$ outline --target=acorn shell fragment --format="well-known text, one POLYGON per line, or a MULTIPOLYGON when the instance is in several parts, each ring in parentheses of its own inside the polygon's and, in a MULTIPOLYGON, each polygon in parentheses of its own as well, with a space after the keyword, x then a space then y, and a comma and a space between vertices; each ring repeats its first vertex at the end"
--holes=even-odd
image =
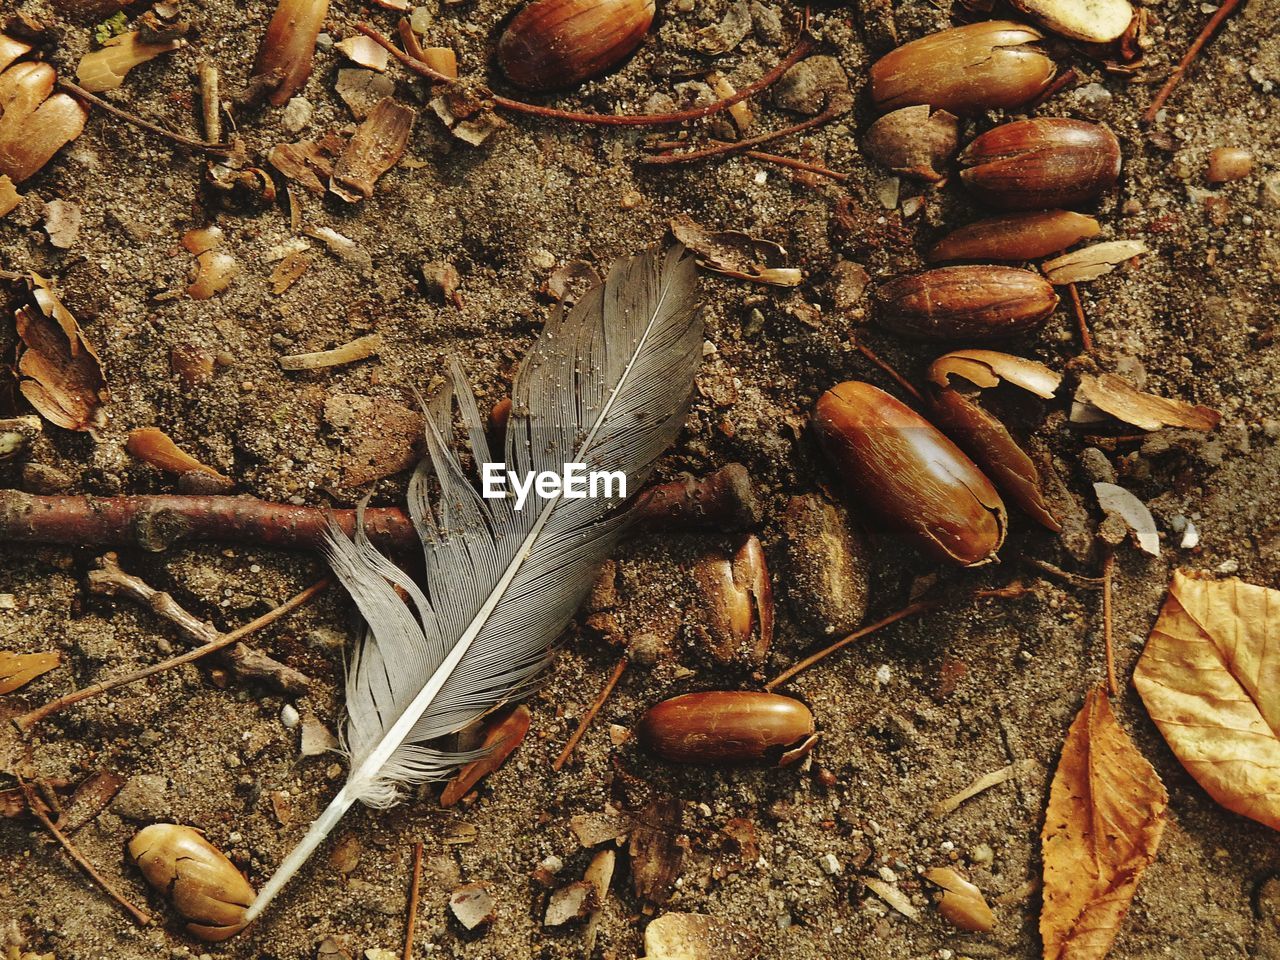
POLYGON ((138 832, 128 843, 128 856, 139 868, 150 885, 167 897, 177 912, 188 921, 185 929, 201 939, 213 942, 229 939, 245 927, 244 915, 257 894, 233 864, 196 829, 185 826, 161 823, 149 826, 138 832))

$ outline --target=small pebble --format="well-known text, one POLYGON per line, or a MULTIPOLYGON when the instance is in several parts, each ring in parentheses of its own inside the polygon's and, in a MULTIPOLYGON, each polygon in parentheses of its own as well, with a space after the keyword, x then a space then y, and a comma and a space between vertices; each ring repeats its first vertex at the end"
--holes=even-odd
POLYGON ((304 97, 296 96, 289 100, 281 114, 281 122, 285 129, 291 133, 298 133, 307 127, 311 120, 313 113, 313 105, 304 97))
POLYGON ((1235 559, 1228 559, 1215 567, 1215 572, 1226 575, 1235 574, 1239 569, 1239 562, 1235 559))
POLYGON ((827 852, 819 859, 819 864, 822 870, 829 876, 838 876, 842 871, 842 865, 834 854, 827 852))
POLYGON ((286 703, 281 709, 280 718, 282 725, 287 729, 294 729, 300 721, 300 716, 298 710, 291 704, 286 703))

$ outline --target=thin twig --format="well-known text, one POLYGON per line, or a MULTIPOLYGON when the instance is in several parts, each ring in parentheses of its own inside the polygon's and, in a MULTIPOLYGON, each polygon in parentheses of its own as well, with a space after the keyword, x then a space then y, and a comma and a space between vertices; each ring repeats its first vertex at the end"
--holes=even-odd
POLYGON ((716 141, 712 145, 691 151, 661 153, 640 158, 640 162, 647 165, 673 165, 743 152, 753 147, 799 133, 829 122, 847 112, 847 105, 826 108, 819 114, 799 123, 740 141, 716 141))
POLYGON ((1226 0, 1211 17, 1192 43, 1174 71, 1159 91, 1143 115, 1142 119, 1144 123, 1151 123, 1189 67, 1226 19, 1230 17, 1241 4, 1242 0, 1226 0))
POLYGON ((1032 113, 1054 96, 1076 80, 1078 74, 1073 66, 1055 78, 1045 90, 1034 100, 1023 109, 1028 114, 1032 113))
POLYGON ((57 87, 74 97, 99 108, 105 112, 137 127, 167 139, 184 147, 225 157, 233 151, 232 145, 211 143, 174 132, 126 111, 93 94, 69 80, 58 78, 57 87))
MULTIPOLYGON (((497 108, 542 118, 605 126, 667 126, 715 115, 755 95, 773 84, 801 59, 812 51, 816 44, 807 29, 808 13, 806 9, 805 24, 795 45, 785 58, 758 80, 730 96, 701 107, 664 114, 606 114, 569 111, 524 102, 494 94, 489 99, 497 108)), ((394 58, 406 68, 437 83, 452 85, 460 82, 455 78, 446 76, 401 50, 387 37, 368 24, 357 23, 354 28, 388 50, 394 58)))
POLYGON ((199 659, 232 645, 246 636, 269 625, 300 608, 332 584, 332 578, 324 577, 284 603, 247 624, 221 636, 217 639, 173 658, 110 680, 101 681, 56 699, 13 720, 18 729, 24 733, 52 714, 83 700, 199 659))
POLYGON ((32 813, 59 843, 76 864, 118 904, 130 914, 140 926, 149 926, 154 922, 147 913, 135 906, 105 878, 99 874, 89 861, 84 857, 70 839, 63 834, 47 815, 43 806, 35 797, 30 784, 19 775, 18 780, 28 807, 32 813))
POLYGON ((1102 578, 1089 577, 1068 571, 1042 559, 1031 557, 1022 557, 1024 561, 1038 568, 1044 572, 1072 586, 1083 589, 1097 590, 1102 588, 1103 584, 1102 578))
POLYGON ((861 628, 836 642, 803 659, 767 683, 763 689, 771 691, 785 683, 804 670, 854 642, 889 625, 907 617, 935 608, 940 605, 940 600, 920 600, 912 603, 868 626, 861 628))
POLYGON ((1071 283, 1067 285, 1076 316, 1082 349, 1085 353, 1092 353, 1094 349, 1094 343, 1076 283, 1071 283))
POLYGON ((917 388, 890 364, 869 347, 862 343, 858 337, 854 336, 851 342, 854 347, 865 357, 888 375, 922 407, 926 405, 926 400, 917 388))
POLYGON ((1114 550, 1108 549, 1104 562, 1103 571, 1103 614, 1105 653, 1108 684, 1112 696, 1119 697, 1120 691, 1116 675, 1113 646, 1113 630, 1112 591, 1115 560, 1114 550))
POLYGON ((785 156, 753 150, 746 150, 745 156, 758 160, 832 179, 838 182, 847 182, 851 179, 850 175, 837 172, 820 165, 785 156))
POLYGON ((589 726, 616 686, 628 665, 628 658, 624 655, 618 662, 598 697, 581 719, 576 729, 560 754, 552 764, 553 770, 558 772, 568 760, 589 726))
POLYGON ((412 875, 406 924, 405 944, 401 960, 412 960, 412 956, 418 907, 424 845, 420 840, 414 843, 412 875))

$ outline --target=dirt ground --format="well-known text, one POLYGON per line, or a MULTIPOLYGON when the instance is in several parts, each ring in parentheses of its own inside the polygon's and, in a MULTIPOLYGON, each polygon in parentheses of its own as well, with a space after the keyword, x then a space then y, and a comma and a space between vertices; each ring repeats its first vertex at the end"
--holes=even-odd
MULTIPOLYGON (((309 958, 330 935, 352 952, 401 949, 413 841, 427 848, 415 957, 542 958, 582 956, 580 929, 544 930, 545 892, 530 876, 546 857, 562 859, 561 881, 577 880, 590 857, 566 828, 569 817, 665 793, 685 801, 686 870, 665 910, 702 912, 750 927, 769 958, 1038 957, 1039 839, 1048 784, 1068 724, 1103 671, 1100 595, 1049 579, 1023 560, 1039 558, 1086 573, 1049 533, 1017 514, 999 566, 941 576, 956 598, 937 611, 894 627, 801 675, 785 690, 811 705, 823 737, 808 767, 790 770, 674 769, 609 736, 662 698, 689 690, 758 685, 750 675, 709 666, 678 629, 698 603, 688 566, 736 537, 695 532, 637 537, 618 556, 623 631, 674 636, 673 660, 630 669, 562 773, 550 765, 620 653, 574 632, 532 707, 532 735, 468 805, 442 811, 431 790, 388 812, 357 809, 254 929, 222 946, 194 942, 122 854, 140 824, 165 819, 198 826, 260 885, 339 785, 331 758, 299 758, 298 731, 281 724, 282 697, 248 685, 218 689, 203 668, 184 667, 67 710, 31 738, 36 773, 75 780, 105 766, 132 782, 75 841, 104 874, 163 921, 140 930, 78 872, 34 821, 0 821, 0 921, 15 920, 33 949, 68 960, 180 957, 309 958), (932 909, 919 869, 956 863, 995 903, 999 922, 991 935, 959 934, 932 909), (446 914, 449 890, 471 880, 491 883, 499 915, 485 936, 464 935, 446 914), (733 817, 755 822, 759 861, 719 880, 710 871, 717 832, 733 817), (935 821, 927 808, 983 774, 1024 758, 1039 766, 935 821), (866 877, 893 882, 921 911, 915 922, 893 911, 862 884, 866 877), (966 600, 967 591, 1019 579, 1033 590, 1019 600, 966 600), (269 799, 287 790, 293 818, 283 827, 269 799), (342 874, 329 855, 341 843, 359 862, 342 874), (468 824, 474 841, 449 843, 468 824)), ((602 263, 662 238, 668 218, 683 212, 710 228, 743 228, 783 244, 808 277, 794 292, 704 275, 708 352, 688 426, 659 473, 705 472, 735 460, 748 465, 767 510, 761 531, 779 588, 779 635, 765 673, 771 676, 819 641, 796 627, 786 606, 780 516, 788 496, 831 482, 802 424, 821 390, 853 377, 892 386, 848 344, 861 311, 835 308, 826 274, 839 258, 863 264, 875 281, 919 266, 919 249, 975 213, 952 185, 908 219, 878 202, 886 174, 859 153, 869 52, 855 5, 814 11, 823 54, 839 58, 858 100, 851 115, 775 148, 852 175, 849 183, 801 182, 779 167, 739 157, 662 170, 637 164, 644 134, 515 118, 479 149, 457 142, 421 107, 425 89, 393 69, 399 99, 420 108, 407 156, 359 206, 303 196, 304 223, 338 229, 368 252, 363 264, 338 260, 312 240, 313 266, 281 297, 270 294, 271 256, 292 237, 286 211, 211 213, 199 189, 202 161, 96 111, 80 138, 28 186, 37 197, 0 222, 0 266, 51 275, 104 361, 113 399, 100 441, 48 427, 29 458, 67 473, 73 492, 170 492, 173 481, 124 454, 127 431, 155 424, 250 495, 307 504, 350 503, 367 487, 344 485, 344 443, 382 428, 337 428, 325 400, 350 395, 411 406, 451 353, 462 357, 485 407, 501 396, 548 308, 537 292, 555 264, 583 258, 602 263), (226 294, 208 301, 156 296, 185 284, 192 258, 178 245, 184 230, 216 221, 243 270, 226 294), (284 373, 278 356, 330 347, 371 331, 385 339, 377 358, 330 371, 284 373), (64 253, 47 245, 38 200, 74 200, 85 217, 78 241, 64 253), (170 371, 170 349, 191 343, 220 356, 212 382, 185 388, 170 371), (446 304, 421 282, 422 261, 450 261, 461 271, 463 307, 446 304)), ((1145 379, 1147 390, 1215 407, 1225 416, 1216 433, 1160 451, 1128 443, 1109 453, 1123 483, 1153 505, 1165 537, 1160 560, 1121 548, 1115 577, 1118 669, 1127 679, 1176 564, 1280 582, 1280 350, 1276 345, 1280 201, 1280 2, 1251 0, 1209 47, 1151 129, 1137 119, 1212 7, 1155 0, 1147 70, 1134 83, 1058 42, 1053 47, 1081 78, 1038 112, 1104 121, 1123 144, 1122 184, 1097 207, 1105 238, 1139 237, 1154 251, 1139 266, 1085 285, 1100 367, 1145 379), (1210 149, 1248 145, 1257 162, 1249 178, 1210 191, 1203 172, 1210 149), (1200 548, 1182 552, 1169 523, 1183 514, 1203 531, 1200 548)), ((1280 957, 1280 847, 1267 828, 1218 808, 1181 768, 1127 685, 1117 713, 1170 789, 1170 825, 1110 956, 1118 958, 1280 957)), ((182 642, 146 609, 88 594, 84 577, 101 551, 24 545, 0 549, 0 649, 63 651, 65 664, 8 699, 30 704, 161 658, 182 642)), ((765 72, 787 48, 768 22, 797 12, 764 0, 753 31, 728 55, 697 54, 693 31, 722 20, 727 2, 663 3, 653 36, 623 70, 553 101, 574 109, 637 109, 712 64, 740 87, 765 72)), ((238 544, 197 544, 157 554, 123 550, 122 565, 224 629, 249 621, 320 576, 321 559, 238 544)), ((259 0, 184 0, 191 45, 135 70, 112 100, 194 134, 196 62, 215 59, 229 95, 242 88, 271 8, 259 0)), ((351 606, 333 590, 257 642, 313 679, 313 692, 294 703, 304 718, 338 726, 342 644, 355 634, 351 606)), ((238 130, 253 153, 353 122, 333 89, 341 56, 322 47, 305 94, 315 111, 304 131, 286 132, 280 109, 233 109, 238 130)), ((433 42, 455 46, 465 73, 485 73, 507 0, 474 0, 434 9, 433 42)), ((645 920, 622 855, 601 926, 597 956, 640 957, 645 920)), ((1064 403, 1020 403, 1027 426, 1057 457, 1069 487, 1086 494, 1082 431, 1063 422, 1064 403)), ((872 617, 899 607, 917 577, 939 571, 898 543, 873 540, 872 617)), ((1011 348, 1061 369, 1080 349, 1068 307, 1040 334, 1011 348)), ((960 4, 911 0, 894 5, 901 40, 949 25, 960 4)), ((93 33, 34 1, 19 6, 65 31, 52 61, 70 73, 93 33)), ((871 331, 867 340, 914 378, 939 351, 871 331)), ((391 30, 394 16, 354 0, 334 0, 327 32, 336 41, 365 17, 391 30)), ((764 96, 755 102, 760 130, 799 119, 764 96)), ((399 503, 407 473, 378 482, 374 502, 399 503)), ((17 465, 0 465, 0 485, 18 486, 17 465)), ((13 325, 3 323, 0 345, 11 356, 13 325)))

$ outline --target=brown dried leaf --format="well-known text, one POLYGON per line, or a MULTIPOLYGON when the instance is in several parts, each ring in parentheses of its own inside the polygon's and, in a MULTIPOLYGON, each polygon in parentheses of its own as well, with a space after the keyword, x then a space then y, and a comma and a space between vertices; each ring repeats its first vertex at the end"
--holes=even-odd
POLYGON ((943 389, 950 386, 950 377, 959 375, 982 389, 996 386, 1003 380, 1046 399, 1053 397, 1062 380, 1062 376, 1040 362, 996 351, 980 349, 966 349, 949 352, 935 360, 929 370, 929 379, 943 389))
POLYGON ((1221 414, 1210 408, 1188 404, 1179 400, 1165 398, 1140 391, 1115 374, 1090 375, 1083 374, 1075 395, 1076 402, 1090 406, 1144 430, 1156 430, 1166 426, 1208 431, 1213 429, 1221 419, 1221 414))
POLYGON ((1165 823, 1168 796, 1159 777, 1117 722, 1103 687, 1093 688, 1070 728, 1051 787, 1042 839, 1044 886, 1040 925, 1045 960, 1100 960, 1110 948, 1146 867, 1154 861, 1165 823))
POLYGON ((781 286, 796 286, 803 280, 801 269, 786 266, 787 255, 785 249, 777 244, 753 237, 742 231, 709 232, 685 215, 679 215, 668 222, 674 238, 694 253, 699 266, 730 277, 781 286))
POLYGON ((1148 248, 1139 240, 1120 240, 1100 243, 1076 250, 1045 262, 1041 265, 1047 279, 1054 285, 1063 285, 1093 280, 1114 270, 1119 264, 1148 252, 1148 248))
POLYGON ((37 677, 55 668, 60 662, 61 657, 59 651, 51 651, 29 654, 21 654, 10 651, 0 651, 0 694, 6 694, 15 691, 37 677))
POLYGON ((159 43, 144 43, 136 31, 117 36, 107 40, 101 48, 83 56, 77 68, 77 78, 80 86, 92 93, 118 88, 123 82, 127 73, 133 68, 156 57, 184 46, 186 41, 175 40, 159 43))
POLYGON ((327 189, 325 183, 333 176, 335 162, 345 148, 345 139, 335 134, 330 134, 318 141, 304 141, 276 145, 269 153, 268 160, 282 175, 318 195, 323 195, 327 189))
POLYGON ((522 704, 496 715, 488 724, 480 748, 488 752, 482 757, 462 767, 444 789, 439 802, 443 808, 452 806, 464 796, 482 779, 499 768, 521 743, 527 734, 531 724, 531 715, 527 705, 522 704))
POLYGON ((21 392, 39 413, 52 422, 67 429, 85 431, 101 426, 105 419, 102 406, 109 398, 100 360, 74 318, 58 299, 49 282, 32 272, 25 281, 26 291, 19 290, 20 304, 15 311, 16 329, 21 342, 18 358, 21 392))
POLYGON ((80 134, 88 117, 88 109, 66 94, 59 93, 51 96, 56 78, 55 70, 46 63, 19 62, 0 74, 0 175, 8 176, 16 184, 20 184, 41 169, 60 148, 80 134))
POLYGON ((1187 570, 1175 571, 1166 600, 1135 670, 1134 683, 1155 723, 1184 767, 1217 802, 1230 810, 1280 830, 1280 681, 1280 591, 1244 582, 1238 579, 1212 580, 1187 570))
POLYGON ((66 834, 73 833, 95 819, 107 806, 124 785, 125 778, 110 770, 103 769, 87 778, 78 785, 57 819, 56 826, 66 834))
POLYGON ((204 464, 182 449, 166 434, 158 428, 147 427, 131 430, 126 443, 126 450, 132 456, 160 470, 180 475, 192 471, 198 471, 223 480, 228 480, 215 469, 204 464))
POLYGON ((414 110, 387 96, 378 103, 348 142, 337 162, 330 183, 330 190, 348 202, 353 203, 372 197, 376 180, 397 164, 404 152, 416 114, 414 110))

